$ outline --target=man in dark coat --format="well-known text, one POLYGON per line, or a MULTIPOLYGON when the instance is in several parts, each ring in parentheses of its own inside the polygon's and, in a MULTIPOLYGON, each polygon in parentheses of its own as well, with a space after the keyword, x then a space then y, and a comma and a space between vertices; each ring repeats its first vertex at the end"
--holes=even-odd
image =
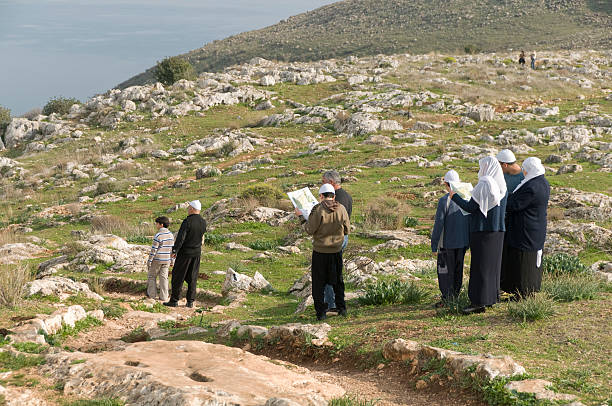
POLYGON ((176 307, 181 293, 183 282, 186 281, 188 286, 186 298, 187 298, 187 307, 193 307, 196 295, 197 281, 199 272, 201 251, 203 235, 206 231, 206 222, 200 215, 201 203, 197 200, 189 202, 187 218, 182 222, 172 250, 172 256, 176 258, 172 273, 171 286, 171 296, 168 302, 163 303, 165 306, 176 307))
POLYGON ((508 269, 513 270, 509 274, 507 292, 515 294, 515 298, 521 298, 540 290, 542 277, 541 263, 542 259, 542 252, 546 236, 547 222, 547 209, 550 192, 550 186, 544 175, 545 171, 539 158, 531 157, 525 160, 523 164, 523 170, 525 178, 508 198, 506 211, 510 214, 510 222, 506 236, 508 248, 508 269))

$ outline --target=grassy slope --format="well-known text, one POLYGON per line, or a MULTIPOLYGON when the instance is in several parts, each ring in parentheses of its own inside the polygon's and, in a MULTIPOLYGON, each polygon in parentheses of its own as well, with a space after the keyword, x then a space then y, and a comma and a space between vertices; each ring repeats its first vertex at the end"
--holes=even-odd
MULTIPOLYGON (((438 314, 427 304, 412 306, 357 307, 356 303, 349 303, 350 318, 331 318, 333 339, 339 350, 361 353, 373 358, 365 366, 374 366, 381 361, 376 355, 385 339, 401 337, 461 351, 511 355, 537 377, 552 379, 561 390, 580 394, 582 399, 593 404, 609 398, 609 376, 612 342, 605 325, 611 325, 612 293, 602 293, 597 300, 556 304, 556 317, 533 323, 517 323, 509 318, 502 304, 482 315, 466 317, 438 314)), ((284 152, 272 152, 272 158, 286 168, 260 169, 240 175, 193 181, 187 189, 173 188, 171 178, 193 179, 194 170, 211 160, 201 155, 185 168, 171 168, 166 160, 136 159, 145 169, 129 169, 110 173, 121 181, 131 176, 161 176, 164 182, 157 186, 148 185, 132 188, 142 196, 135 202, 124 201, 96 205, 100 212, 128 218, 135 225, 152 219, 177 203, 199 197, 205 207, 222 198, 235 196, 255 181, 263 181, 287 191, 306 184, 318 184, 321 169, 353 167, 373 158, 414 155, 435 157, 444 149, 444 145, 434 145, 437 140, 486 145, 473 134, 497 134, 507 128, 535 130, 540 127, 552 125, 592 104, 598 104, 602 113, 612 113, 612 103, 593 92, 567 85, 562 89, 547 86, 539 89, 535 80, 533 93, 524 93, 525 100, 535 95, 545 100, 560 97, 561 116, 542 122, 486 122, 470 128, 451 127, 429 133, 434 137, 430 146, 386 149, 360 143, 366 138, 340 139, 323 126, 290 126, 249 129, 266 138, 301 138, 305 135, 322 135, 318 142, 342 142, 343 154, 332 153, 298 156, 308 146, 297 143, 284 152), (304 176, 285 177, 290 170, 301 170, 304 176), (586 94, 586 100, 576 100, 576 93, 586 94)), ((295 280, 307 271, 311 244, 306 242, 300 255, 277 256, 272 260, 252 260, 253 254, 225 250, 222 244, 205 248, 222 253, 203 256, 202 271, 207 273, 232 267, 250 275, 259 270, 277 290, 270 295, 250 294, 246 306, 222 314, 205 316, 206 323, 222 318, 237 318, 251 324, 270 325, 288 322, 313 322, 314 316, 312 309, 301 315, 294 315, 297 299, 285 293, 295 280)), ((422 230, 429 231, 436 199, 423 199, 422 193, 441 189, 436 186, 420 186, 443 174, 446 168, 420 168, 413 163, 394 167, 366 169, 355 175, 359 180, 344 185, 354 197, 354 219, 357 223, 371 200, 390 195, 400 198, 408 207, 409 215, 418 219, 422 230), (419 174, 422 178, 389 183, 390 177, 419 174)), ((271 112, 257 112, 244 105, 216 107, 201 117, 191 116, 172 120, 172 130, 152 136, 158 148, 180 147, 210 134, 214 128, 231 126, 242 127, 271 112)), ((97 128, 78 140, 48 152, 17 159, 33 172, 70 160, 95 160, 99 153, 93 140, 97 128), (78 156, 87 147, 89 156, 78 156)), ((52 188, 32 193, 33 199, 24 201, 19 195, 0 203, 0 209, 13 224, 27 211, 31 201, 42 207, 75 201, 79 189, 88 183, 84 181, 72 188, 52 188)), ((552 185, 612 194, 609 173, 596 172, 597 166, 581 162, 585 170, 580 175, 570 174, 548 177, 552 185)), ((252 235, 235 238, 235 242, 247 245, 256 241, 269 241, 284 237, 296 224, 278 228, 256 223, 222 225, 214 233, 252 231, 252 235)), ((313 103, 338 91, 344 83, 307 86, 278 85, 279 98, 313 103)), ((58 224, 52 219, 34 222, 34 235, 51 240, 48 247, 55 248, 73 239, 70 230, 89 228, 87 224, 76 223, 58 224)), ((150 135, 137 127, 156 128, 170 124, 161 120, 122 125, 119 130, 103 133, 105 148, 112 148, 124 137, 150 135)), ((50 312, 54 309, 45 302, 29 301, 16 311, 0 310, 0 327, 12 325, 11 317, 50 312)), ((377 254, 375 259, 430 258, 428 245, 421 245, 377 254)), ((452 164, 469 182, 476 179, 477 163, 456 159, 452 164)), ((382 242, 353 235, 349 250, 365 249, 382 242)), ((413 68, 397 69, 397 82, 427 89, 427 83, 415 84, 409 80, 413 68)), ((199 287, 220 291, 223 275, 212 275, 210 280, 200 282, 199 287)), ((580 255, 588 263, 611 256, 589 248, 580 255)), ((437 288, 433 273, 424 272, 420 283, 436 295, 437 288)), ((422 108, 412 108, 417 120, 432 120, 437 116, 422 108)), ((512 97, 522 82, 504 84, 503 97, 512 97)), ((473 83, 470 90, 485 95, 489 87, 473 83)), ((555 152, 550 146, 537 146, 537 156, 555 152)), ((172 213, 174 232, 185 213, 172 213)), ((448 69, 446 64, 438 63, 432 68, 439 71, 448 69)), ((146 279, 146 274, 126 274, 131 278, 146 279)), ((220 167, 231 166, 232 160, 214 164, 220 167)), ((78 279, 91 274, 70 274, 78 279)), ((287 107, 278 103, 277 112, 287 107)), ((601 141, 612 141, 607 134, 601 141)), ((610 221, 599 225, 610 227, 610 221)))
MULTIPOLYGON (((295 16, 269 27, 236 35, 210 44, 185 54, 199 72, 220 70, 234 64, 247 62, 254 57, 262 57, 273 60, 306 61, 341 57, 399 53, 456 52, 470 45, 486 51, 496 51, 508 49, 596 47, 610 48, 612 40, 609 28, 612 24, 610 3, 600 0, 551 0, 543 1, 521 0, 495 1, 456 0, 451 2, 444 0, 346 0, 295 16)), ((153 81, 152 68, 120 84, 120 88, 153 81)))

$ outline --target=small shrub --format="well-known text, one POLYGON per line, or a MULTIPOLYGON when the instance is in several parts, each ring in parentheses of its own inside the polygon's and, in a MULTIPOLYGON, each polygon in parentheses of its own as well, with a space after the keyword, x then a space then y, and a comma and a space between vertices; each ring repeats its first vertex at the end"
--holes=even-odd
POLYGON ((462 315, 462 309, 470 306, 470 298, 469 300, 467 289, 462 289, 457 297, 448 298, 445 302, 445 307, 436 309, 437 315, 444 315, 448 314, 453 315, 462 315))
POLYGON ((11 119, 11 110, 2 106, 0 106, 0 134, 1 136, 9 123, 10 123, 11 119))
POLYGON ((559 253, 544 257, 542 265, 544 274, 558 275, 565 274, 578 274, 588 272, 588 267, 582 263, 577 256, 570 255, 563 253, 559 253))
POLYGON ((148 312, 153 313, 166 313, 170 310, 169 309, 168 307, 164 306, 160 302, 156 302, 152 305, 154 306, 149 306, 144 303, 138 303, 129 305, 131 306, 133 310, 148 312))
POLYGON ((250 249, 262 251, 272 250, 279 246, 281 242, 277 240, 256 240, 249 244, 250 249))
POLYGON ((0 306, 9 307, 14 307, 21 302, 23 298, 25 285, 31 278, 31 273, 28 267, 20 265, 14 266, 9 265, 7 266, 0 266, 0 306))
POLYGON ((523 322, 540 320, 551 316, 555 313, 554 308, 554 302, 544 291, 536 294, 523 298, 516 302, 509 302, 507 307, 508 313, 513 319, 523 322))
POLYGON ((401 227, 405 212, 403 205, 395 198, 386 197, 376 199, 367 206, 363 213, 363 223, 366 228, 375 229, 386 229, 393 230, 401 227))
POLYGON ((76 104, 80 104, 80 101, 74 98, 67 98, 59 96, 57 97, 51 98, 43 108, 42 113, 45 115, 49 115, 54 113, 62 115, 68 114, 72 105, 76 104))
POLYGON ((586 274, 578 275, 560 275, 544 279, 542 286, 542 290, 548 294, 553 300, 561 302, 568 302, 580 300, 590 300, 596 298, 597 294, 602 291, 602 282, 592 275, 586 274))
POLYGON ((328 406, 374 406, 379 402, 376 400, 367 400, 361 399, 355 396, 350 395, 346 395, 340 398, 335 398, 331 400, 328 404, 328 406))
POLYGON ((19 343, 14 343, 13 346, 15 349, 21 352, 33 354, 39 354, 43 352, 47 347, 46 345, 30 342, 21 342, 19 343))
POLYGON ((204 234, 204 243, 207 245, 212 246, 216 246, 221 244, 229 239, 225 236, 225 235, 208 232, 204 234))
MULTIPOLYGON (((501 62, 505 65, 511 65, 515 62, 510 58, 506 58, 501 62)), ((502 75, 500 74, 498 73, 498 75, 502 75)), ((504 74, 503 72, 502 74, 504 74)))
POLYGON ((281 190, 276 187, 270 185, 265 183, 257 183, 248 187, 241 193, 240 198, 247 198, 252 197, 261 201, 272 198, 275 199, 279 199, 284 196, 281 190))
POLYGON ((112 319, 117 319, 122 317, 127 311, 128 310, 118 305, 114 303, 106 306, 101 307, 104 314, 105 318, 112 319))
POLYGON ((429 297, 429 293, 427 289, 418 286, 413 282, 403 282, 395 279, 391 281, 378 281, 374 284, 368 285, 365 290, 365 295, 358 300, 362 305, 380 305, 403 304, 417 304, 422 302, 429 297))
POLYGON ((37 116, 42 114, 42 110, 39 106, 28 111, 21 116, 21 117, 25 118, 29 120, 34 120, 37 116))
POLYGON ((114 192, 118 192, 120 191, 119 186, 116 182, 106 181, 100 181, 96 186, 96 190, 95 194, 98 195, 102 195, 108 193, 114 192))
MULTIPOLYGON (((407 227, 414 227, 418 225, 419 223, 418 219, 411 217, 405 217, 404 220, 404 225, 407 227)), ((428 234, 426 235, 429 235, 429 231, 428 234)))
POLYGON ((443 61, 446 63, 456 63, 456 58, 455 58, 451 56, 448 56, 443 59, 443 61))
POLYGON ((219 150, 216 151, 215 155, 220 158, 221 157, 227 157, 236 149, 236 145, 234 141, 230 141, 222 146, 219 150))
POLYGON ((195 76, 195 72, 193 67, 189 61, 179 56, 169 57, 157 63, 154 74, 157 80, 165 85, 172 85, 177 81, 183 79, 192 80, 195 76))

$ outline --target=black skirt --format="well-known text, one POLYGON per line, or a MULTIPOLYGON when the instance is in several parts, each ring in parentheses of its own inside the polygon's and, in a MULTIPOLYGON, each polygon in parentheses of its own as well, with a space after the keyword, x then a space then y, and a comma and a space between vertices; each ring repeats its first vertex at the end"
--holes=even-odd
POLYGON ((477 306, 482 306, 491 305, 498 302, 499 297, 501 264, 504 235, 504 231, 496 231, 492 232, 474 232, 470 233, 471 262, 468 294, 472 305, 477 306))
POLYGON ((505 245, 502 269, 503 278, 501 288, 508 293, 518 294, 523 297, 535 292, 540 291, 542 278, 542 268, 537 266, 537 251, 525 251, 505 245))

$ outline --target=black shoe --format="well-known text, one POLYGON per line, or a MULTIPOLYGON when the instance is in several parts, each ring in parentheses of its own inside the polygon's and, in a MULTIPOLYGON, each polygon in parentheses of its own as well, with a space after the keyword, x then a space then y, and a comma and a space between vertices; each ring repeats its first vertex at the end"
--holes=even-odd
POLYGON ((317 320, 320 321, 326 320, 327 318, 326 314, 321 314, 323 315, 317 315, 317 320))
POLYGON ((194 303, 192 302, 187 302, 186 305, 186 307, 191 308, 195 307, 194 306, 194 303))
POLYGON ((338 315, 341 316, 346 317, 347 315, 347 311, 346 309, 342 309, 338 311, 338 315))
POLYGON ((467 307, 461 310, 461 313, 466 315, 476 313, 484 313, 486 310, 487 309, 483 306, 469 306, 471 307, 467 307))
POLYGON ((177 302, 167 301, 169 302, 164 302, 163 304, 164 306, 173 307, 177 307, 177 302))

